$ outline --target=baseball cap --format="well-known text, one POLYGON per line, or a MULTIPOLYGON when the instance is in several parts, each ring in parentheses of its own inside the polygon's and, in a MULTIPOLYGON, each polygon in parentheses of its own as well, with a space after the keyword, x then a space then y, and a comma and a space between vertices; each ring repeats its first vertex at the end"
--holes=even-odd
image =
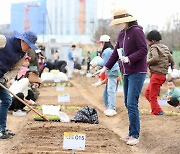
POLYGON ((100 38, 100 40, 96 42, 99 44, 103 42, 109 42, 110 40, 110 36, 106 35, 102 35, 100 38))

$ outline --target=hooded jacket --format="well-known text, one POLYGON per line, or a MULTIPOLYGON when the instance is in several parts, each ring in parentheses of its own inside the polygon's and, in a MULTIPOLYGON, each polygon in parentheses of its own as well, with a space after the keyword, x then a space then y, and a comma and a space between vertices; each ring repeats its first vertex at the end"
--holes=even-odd
MULTIPOLYGON (((103 65, 107 62, 113 51, 111 48, 107 48, 103 51, 102 56, 102 58, 103 60, 99 62, 98 63, 99 66, 105 66, 103 65)), ((115 64, 112 68, 111 70, 113 71, 119 69, 118 63, 115 63, 115 64)))
POLYGON ((135 73, 146 73, 147 71, 147 47, 146 40, 142 27, 138 25, 133 25, 135 26, 132 26, 127 29, 120 31, 118 38, 117 43, 113 52, 111 56, 105 65, 110 70, 119 58, 117 50, 118 49, 122 48, 123 50, 123 56, 127 56, 128 57, 130 62, 128 63, 122 63, 119 59, 121 72, 125 75, 127 75, 135 73))
POLYGON ((164 74, 165 76, 168 72, 168 68, 170 63, 173 64, 174 62, 171 54, 167 46, 163 44, 157 43, 159 44, 154 44, 150 46, 148 53, 148 61, 147 61, 149 68, 150 72, 153 73, 164 74))

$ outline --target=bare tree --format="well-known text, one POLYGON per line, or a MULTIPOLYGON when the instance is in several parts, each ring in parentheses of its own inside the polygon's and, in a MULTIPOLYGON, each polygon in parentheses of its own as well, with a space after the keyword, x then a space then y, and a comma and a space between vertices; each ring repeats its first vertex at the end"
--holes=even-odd
POLYGON ((163 40, 162 39, 163 43, 165 43, 170 49, 171 50, 180 50, 180 23, 179 14, 175 14, 173 15, 169 18, 168 19, 165 26, 164 30, 161 32, 163 40))
POLYGON ((7 35, 13 35, 13 32, 11 32, 9 26, 11 25, 0 25, 0 34, 7 35))
POLYGON ((94 34, 92 39, 94 43, 95 41, 96 43, 97 39, 98 41, 101 35, 105 35, 105 34, 110 36, 112 44, 114 45, 116 43, 119 31, 120 30, 115 29, 113 26, 109 26, 109 22, 110 24, 109 20, 103 20, 103 22, 101 21, 102 24, 98 26, 94 34))

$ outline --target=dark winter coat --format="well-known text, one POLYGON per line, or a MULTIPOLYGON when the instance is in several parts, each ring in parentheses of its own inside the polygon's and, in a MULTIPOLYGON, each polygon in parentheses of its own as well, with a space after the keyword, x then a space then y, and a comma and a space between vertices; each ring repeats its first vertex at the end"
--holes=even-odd
POLYGON ((169 65, 174 63, 173 58, 170 52, 170 51, 166 45, 158 43, 159 44, 153 44, 149 49, 148 59, 147 64, 148 62, 150 72, 153 73, 157 73, 166 75, 168 73, 168 69, 169 65))
POLYGON ((121 72, 125 75, 127 75, 135 73, 146 73, 147 71, 147 47, 146 40, 142 27, 137 25, 134 25, 125 30, 120 31, 118 38, 117 43, 113 52, 111 56, 105 65, 110 70, 119 58, 117 50, 118 49, 122 48, 123 50, 123 55, 128 57, 130 61, 130 63, 124 63, 120 62, 120 66, 121 72))
POLYGON ((4 74, 11 70, 16 63, 23 57, 24 57, 25 52, 24 54, 23 50, 22 52, 20 40, 14 37, 7 37, 6 35, 6 44, 4 48, 0 49, 0 77, 4 76, 4 74))

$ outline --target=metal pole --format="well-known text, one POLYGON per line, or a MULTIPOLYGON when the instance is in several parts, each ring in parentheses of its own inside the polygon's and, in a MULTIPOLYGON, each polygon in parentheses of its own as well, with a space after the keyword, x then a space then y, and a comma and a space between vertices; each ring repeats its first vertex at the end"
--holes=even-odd
POLYGON ((75 152, 73 148, 72 150, 72 154, 75 154, 75 152))
POLYGON ((44 38, 45 26, 45 13, 43 11, 43 45, 44 43, 44 38))

